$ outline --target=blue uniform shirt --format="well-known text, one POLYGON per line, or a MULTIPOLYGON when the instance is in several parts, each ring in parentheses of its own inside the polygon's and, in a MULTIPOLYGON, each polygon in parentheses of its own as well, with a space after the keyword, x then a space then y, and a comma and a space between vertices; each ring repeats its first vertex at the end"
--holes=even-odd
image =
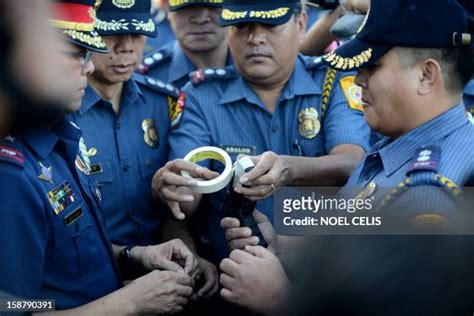
POLYGON ((120 110, 118 116, 114 111, 110 102, 101 100, 98 94, 89 86, 86 91, 82 108, 71 117, 81 128, 88 147, 90 161, 93 169, 91 177, 100 183, 103 199, 104 216, 108 233, 112 242, 121 245, 148 245, 157 243, 159 235, 159 216, 163 206, 151 197, 151 180, 154 173, 167 162, 169 151, 168 135, 170 127, 169 114, 169 106, 175 103, 177 92, 175 87, 135 74, 133 78, 124 84, 120 110))
POLYGON ((387 197, 388 190, 395 188, 400 184, 405 187, 404 181, 409 178, 412 183, 406 187, 434 186, 445 187, 449 192, 448 186, 455 189, 463 186, 474 171, 474 151, 472 144, 474 137, 474 127, 467 119, 463 105, 459 104, 448 111, 395 140, 386 137, 374 146, 351 176, 345 188, 346 192, 354 189, 366 187, 370 184, 375 184, 375 190, 371 190, 377 204, 387 197), (421 168, 413 162, 429 162, 428 167, 421 168))
POLYGON ((3 185, 0 194, 0 238, 4 241, 0 258, 0 289, 21 298, 38 299, 56 299, 56 309, 67 309, 85 304, 108 294, 120 288, 122 284, 116 267, 110 243, 103 228, 103 222, 100 210, 100 194, 95 183, 79 171, 75 166, 79 166, 84 170, 83 160, 78 154, 78 145, 82 133, 64 120, 54 126, 52 130, 44 128, 32 128, 23 134, 7 138, 0 147, 0 181, 3 185))
POLYGON ((464 103, 469 113, 474 114, 474 80, 471 80, 467 85, 465 88, 464 93, 464 103))
MULTIPOLYGON (((172 83, 180 89, 189 81, 189 74, 198 69, 186 55, 181 48, 178 41, 174 41, 169 43, 162 48, 158 50, 145 55, 139 70, 142 73, 159 80, 172 83)), ((229 51, 227 59, 226 66, 233 65, 233 60, 229 51)))
MULTIPOLYGON (((272 151, 280 155, 315 157, 327 155, 334 147, 344 144, 356 144, 367 150, 370 131, 364 120, 363 111, 350 107, 341 85, 345 86, 346 92, 352 95, 356 93, 353 75, 335 76, 330 101, 322 111, 322 96, 328 92, 323 88, 327 69, 316 65, 311 58, 300 56, 296 62, 295 70, 284 89, 274 113, 270 113, 247 83, 237 72, 234 66, 223 69, 201 71, 201 82, 194 86, 190 83, 183 89, 186 99, 182 119, 178 128, 170 133, 171 159, 182 158, 190 151, 201 146, 215 146, 225 148, 234 162, 237 154, 259 155, 267 151, 272 151)), ((223 215, 220 209, 225 195, 225 189, 219 192, 205 197, 211 204, 209 228, 215 250, 221 258, 227 254, 224 235, 218 224, 223 215)), ((258 209, 273 219, 273 198, 268 198, 256 204, 258 209)), ((210 165, 211 169, 221 171, 216 165, 210 165)))

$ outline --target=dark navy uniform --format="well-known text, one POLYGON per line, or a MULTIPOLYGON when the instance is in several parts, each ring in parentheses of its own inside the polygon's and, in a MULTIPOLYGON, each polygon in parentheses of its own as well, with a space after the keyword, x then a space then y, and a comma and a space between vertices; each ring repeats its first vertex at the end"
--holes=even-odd
MULTIPOLYGON (((183 90, 182 100, 186 97, 182 119, 178 127, 170 135, 171 154, 170 159, 182 158, 193 149, 203 146, 215 146, 224 148, 235 162, 237 154, 259 155, 267 151, 272 151, 280 155, 315 157, 327 155, 336 146, 344 144, 355 144, 367 150, 370 131, 365 122, 359 102, 360 89, 354 84, 354 75, 341 76, 320 65, 317 59, 301 56, 296 61, 295 70, 284 89, 274 113, 269 112, 255 93, 233 66, 223 69, 207 69, 191 74, 192 81, 183 90)), ((226 242, 218 222, 226 215, 222 213, 221 207, 225 194, 224 190, 203 198, 210 203, 210 213, 209 224, 214 250, 220 258, 227 255, 226 242)), ((268 198, 257 203, 257 208, 273 220, 273 198, 268 198)), ((217 165, 210 165, 211 169, 221 171, 217 165)))
POLYGON ((0 194, 2 205, 0 209, 0 238, 5 241, 0 259, 0 288, 9 293, 22 298, 39 299, 56 299, 56 309, 66 309, 79 306, 101 297, 118 289, 122 284, 115 264, 110 242, 105 234, 100 206, 101 195, 95 182, 83 173, 90 172, 83 156, 78 153, 81 131, 63 119, 50 130, 43 128, 30 128, 27 132, 7 137, 0 147, 0 181, 3 185, 0 194))
MULTIPOLYGON (((147 54, 144 57, 141 65, 138 70, 141 73, 154 78, 165 82, 169 82, 175 85, 179 88, 182 88, 189 80, 189 74, 197 70, 199 70, 185 54, 180 46, 178 41, 174 41, 169 43, 162 48, 147 54)), ((233 64, 233 60, 229 52, 228 54, 226 65, 228 66, 233 64)))
POLYGON ((148 245, 158 243, 160 216, 163 206, 152 198, 150 182, 153 174, 167 162, 169 151, 168 135, 170 128, 170 114, 175 110, 178 91, 171 85, 136 74, 124 84, 119 115, 115 113, 110 103, 100 99, 99 95, 89 86, 86 91, 81 110, 73 115, 73 119, 82 129, 88 148, 87 150, 92 168, 91 178, 99 182, 103 196, 104 216, 107 220, 107 230, 112 242, 122 245, 148 245))

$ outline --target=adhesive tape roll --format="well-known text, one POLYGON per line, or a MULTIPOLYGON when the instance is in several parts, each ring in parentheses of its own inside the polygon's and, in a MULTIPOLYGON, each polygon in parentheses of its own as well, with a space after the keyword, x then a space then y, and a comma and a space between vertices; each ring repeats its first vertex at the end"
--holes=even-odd
MULTIPOLYGON (((232 161, 229 155, 225 151, 221 149, 216 147, 209 146, 207 147, 201 147, 194 150, 188 153, 183 159, 190 162, 195 163, 209 159, 220 161, 225 167, 222 173, 216 178, 211 180, 205 181, 198 181, 197 185, 193 187, 193 190, 198 193, 207 194, 218 192, 227 186, 231 180, 233 175, 233 168, 232 161)), ((192 179, 189 173, 185 171, 180 172, 184 177, 192 179)))

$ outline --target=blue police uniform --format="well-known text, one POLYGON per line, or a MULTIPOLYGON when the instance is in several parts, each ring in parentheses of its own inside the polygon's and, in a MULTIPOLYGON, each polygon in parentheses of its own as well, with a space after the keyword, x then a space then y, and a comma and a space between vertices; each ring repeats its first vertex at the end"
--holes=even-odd
MULTIPOLYGON (((141 65, 138 70, 141 73, 159 80, 172 83, 180 89, 189 81, 189 74, 192 72, 197 70, 197 68, 182 50, 178 41, 174 41, 169 43, 162 48, 158 50, 145 55, 141 65)), ((226 66, 232 65, 233 61, 230 52, 229 52, 227 57, 226 66)))
POLYGON ((80 111, 72 115, 72 119, 81 127, 87 144, 92 171, 91 177, 100 183, 103 197, 103 206, 107 227, 107 231, 113 243, 121 245, 148 245, 158 243, 159 216, 163 206, 151 197, 151 181, 153 174, 167 162, 169 151, 168 135, 170 127, 169 108, 176 105, 177 89, 171 85, 136 74, 130 80, 124 83, 120 111, 116 115, 110 102, 104 101, 89 85, 80 111))
MULTIPOLYGON (((446 112, 395 140, 386 137, 373 147, 351 176, 345 188, 346 196, 353 195, 354 190, 365 188, 362 192, 364 198, 373 197, 378 208, 386 207, 401 197, 407 192, 425 186, 439 187, 441 192, 456 195, 460 192, 460 188, 466 184, 470 175, 474 174, 474 151, 471 144, 474 139, 474 127, 467 119, 463 105, 459 104, 446 112)), ((447 200, 439 195, 433 195, 429 199, 425 196, 426 201, 419 201, 422 205, 416 207, 419 212, 425 211, 426 207, 431 205, 431 209, 440 203, 445 203, 447 200)), ((450 217, 455 209, 443 207, 436 207, 437 212, 444 217, 450 217)))
POLYGON ((464 90, 464 103, 466 107, 467 110, 472 114, 474 114, 474 80, 471 80, 467 85, 464 90))
POLYGON ((95 183, 81 172, 88 173, 88 167, 82 156, 78 154, 78 145, 82 132, 63 119, 50 130, 43 128, 31 128, 26 132, 8 137, 0 147, 0 182, 4 184, 0 193, 2 204, 0 211, 0 238, 5 241, 3 248, 3 254, 0 258, 0 289, 19 297, 34 299, 55 299, 57 309, 66 309, 80 306, 114 291, 122 286, 110 243, 103 228, 103 221, 100 209, 100 194, 95 183))
MULTIPOLYGON (((215 146, 224 148, 235 162, 237 154, 258 155, 271 150, 280 155, 315 157, 327 155, 334 147, 344 144, 355 144, 367 150, 370 131, 364 120, 363 113, 351 99, 350 106, 345 94, 357 93, 353 81, 354 77, 350 75, 342 77, 319 66, 312 58, 299 56, 293 73, 282 93, 274 113, 270 113, 243 78, 238 74, 234 66, 216 70, 208 69, 192 74, 192 81, 183 89, 186 99, 183 114, 179 127, 170 133, 171 159, 182 158, 190 151, 201 146, 215 146)), ((225 194, 225 190, 205 197, 211 204, 209 227, 214 249, 220 258, 228 254, 222 229, 218 226, 222 216, 221 207, 225 194)), ((273 205, 271 197, 258 203, 257 208, 272 219, 273 205)), ((222 171, 217 165, 210 165, 211 169, 222 171)))

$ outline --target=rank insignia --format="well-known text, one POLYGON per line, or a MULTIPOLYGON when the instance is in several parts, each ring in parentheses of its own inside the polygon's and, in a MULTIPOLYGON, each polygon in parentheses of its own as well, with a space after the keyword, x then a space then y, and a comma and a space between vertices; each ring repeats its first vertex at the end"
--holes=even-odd
POLYGON ((375 181, 371 181, 364 189, 363 191, 359 193, 355 199, 358 200, 364 200, 370 198, 375 192, 377 188, 377 185, 375 181))
POLYGON ((361 111, 364 111, 363 107, 362 98, 362 91, 361 87, 360 87, 355 84, 355 77, 353 76, 349 76, 342 79, 341 79, 340 83, 350 107, 350 108, 361 111))
POLYGON ((53 183, 52 178, 53 177, 52 172, 52 167, 48 167, 44 166, 40 161, 39 164, 41 168, 41 173, 38 177, 40 180, 45 181, 52 184, 53 183))
POLYGON ((171 123, 171 128, 173 129, 177 127, 178 127, 183 111, 185 104, 186 94, 182 91, 179 95, 178 99, 176 100, 168 96, 169 115, 171 123))
POLYGON ((157 129, 153 119, 150 118, 148 119, 143 120, 141 126, 144 133, 144 141, 146 145, 152 148, 157 148, 159 144, 159 138, 157 129))
POLYGON ((472 123, 470 124, 474 124, 474 117, 472 113, 471 112, 467 112, 467 116, 468 120, 472 123))
POLYGON ((321 124, 319 120, 319 114, 315 108, 311 107, 301 111, 298 118, 299 120, 299 131, 301 135, 307 139, 312 139, 319 134, 321 128, 321 124))
POLYGON ((79 142, 79 153, 76 158, 75 163, 76 167, 83 173, 86 175, 90 175, 91 173, 91 169, 89 156, 89 152, 86 147, 84 139, 83 140, 82 136, 79 142))
POLYGON ((63 211, 70 205, 75 202, 77 198, 70 186, 65 180, 63 183, 56 187, 52 190, 48 192, 47 196, 50 203, 53 208, 55 214, 58 215, 63 211))

